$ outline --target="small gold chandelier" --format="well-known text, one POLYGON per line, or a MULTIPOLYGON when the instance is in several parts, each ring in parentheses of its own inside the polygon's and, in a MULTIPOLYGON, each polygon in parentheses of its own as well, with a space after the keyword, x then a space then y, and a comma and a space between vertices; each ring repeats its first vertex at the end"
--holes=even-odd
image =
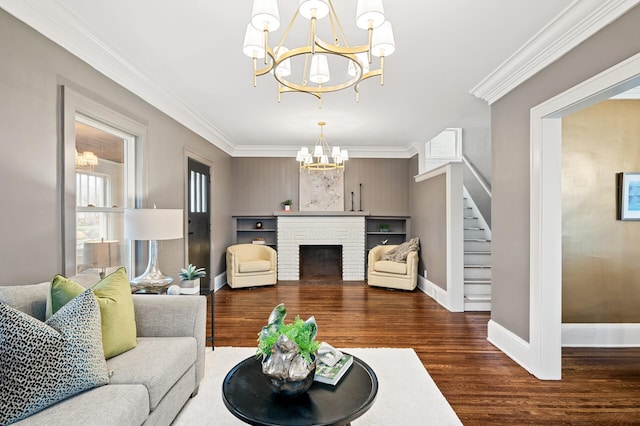
POLYGON ((356 93, 356 101, 359 101, 360 81, 380 75, 380 83, 384 86, 384 59, 395 51, 395 42, 391 24, 385 17, 382 0, 358 0, 356 11, 356 25, 360 28, 368 31, 368 44, 350 47, 347 41, 331 0, 298 0, 299 5, 280 41, 272 50, 268 43, 268 33, 278 30, 280 22, 277 0, 254 0, 251 20, 246 29, 243 47, 243 52, 253 59, 253 86, 257 86, 257 77, 271 72, 278 83, 278 103, 282 93, 293 92, 308 93, 318 98, 320 108, 322 104, 322 94, 337 91, 353 86, 356 93), (310 21, 306 45, 294 48, 287 48, 284 44, 296 20, 300 15, 310 21), (316 34, 317 20, 329 16, 334 43, 323 42, 316 34), (344 77, 333 82, 330 71, 330 65, 340 62, 340 58, 347 60, 344 69, 344 77), (291 61, 298 57, 304 57, 304 65, 298 68, 296 75, 292 75, 291 61), (379 68, 371 70, 373 62, 372 56, 379 57, 379 68), (262 59, 263 67, 258 68, 258 59, 262 59))
POLYGON ((302 147, 297 153, 296 158, 300 165, 300 170, 315 171, 341 170, 345 168, 345 163, 348 159, 348 151, 336 146, 330 148, 323 133, 323 127, 327 124, 324 122, 318 122, 320 129, 320 134, 311 151, 306 147, 302 147))

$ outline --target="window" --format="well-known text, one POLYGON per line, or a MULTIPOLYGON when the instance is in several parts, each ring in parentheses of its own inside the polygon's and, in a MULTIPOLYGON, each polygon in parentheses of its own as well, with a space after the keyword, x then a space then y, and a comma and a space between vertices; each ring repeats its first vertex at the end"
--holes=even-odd
POLYGON ((134 137, 108 125, 82 115, 76 115, 75 133, 76 221, 76 273, 91 269, 102 271, 110 267, 126 265, 127 247, 124 237, 124 225, 123 212, 128 203, 130 189, 127 183, 130 179, 127 175, 127 161, 132 158, 132 147, 135 143, 134 137))
POLYGON ((190 202, 189 204, 191 213, 207 213, 208 204, 207 200, 208 186, 208 178, 205 174, 192 170, 190 171, 190 202))
POLYGON ((445 159, 452 160, 459 160, 461 157, 461 128, 448 128, 426 143, 426 147, 425 151, 427 160, 441 160, 445 159))
POLYGON ((125 266, 130 276, 134 273, 135 260, 133 243, 124 239, 124 208, 140 207, 136 204, 141 197, 141 174, 136 166, 136 161, 146 130, 143 126, 121 114, 67 88, 61 87, 64 101, 63 137, 64 163, 63 190, 64 209, 62 229, 64 273, 68 276, 92 269, 103 272, 110 267, 125 266))

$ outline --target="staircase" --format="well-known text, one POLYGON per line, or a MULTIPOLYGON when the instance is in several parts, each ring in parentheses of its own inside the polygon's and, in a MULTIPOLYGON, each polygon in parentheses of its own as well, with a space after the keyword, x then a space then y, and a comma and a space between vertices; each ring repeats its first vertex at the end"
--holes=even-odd
POLYGON ((472 201, 465 197, 463 201, 464 235, 464 311, 491 311, 491 281, 492 277, 491 260, 491 249, 490 230, 483 229, 472 201))

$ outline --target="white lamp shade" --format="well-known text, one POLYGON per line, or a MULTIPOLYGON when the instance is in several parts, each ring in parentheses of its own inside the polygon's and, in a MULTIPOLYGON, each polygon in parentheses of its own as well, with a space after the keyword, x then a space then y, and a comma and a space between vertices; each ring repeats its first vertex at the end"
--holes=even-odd
POLYGON ((124 234, 126 239, 131 240, 162 240, 179 239, 183 237, 183 209, 126 209, 124 217, 125 219, 124 234))
POLYGON ((312 56, 309 79, 313 82, 317 84, 324 84, 330 80, 330 73, 328 63, 328 59, 326 55, 316 54, 312 56))
MULTIPOLYGON (((286 77, 291 75, 291 66, 290 59, 286 59, 278 65, 275 71, 278 76, 286 77)), ((276 58, 278 59, 284 54, 290 50, 284 46, 280 46, 276 51, 276 58)))
POLYGON ((83 261, 84 263, 93 267, 104 268, 118 265, 120 262, 120 257, 119 242, 114 240, 103 240, 99 241, 85 241, 83 248, 83 261))
POLYGON ((340 148, 338 146, 334 146, 332 149, 332 153, 331 156, 335 158, 340 156, 340 148))
POLYGON ((385 22, 384 8, 383 7, 382 0, 358 0, 356 14, 356 24, 359 28, 367 30, 371 22, 372 28, 377 28, 385 22))
POLYGON ((329 6, 327 0, 299 0, 299 5, 298 9, 300 14, 305 18, 310 20, 312 17, 312 12, 315 8, 316 14, 316 19, 321 19, 328 15, 329 11, 329 6))
POLYGON ((326 155, 322 155, 320 158, 320 163, 323 164, 327 164, 329 163, 328 158, 328 156, 326 155))
POLYGON ((243 45, 243 53, 248 56, 252 58, 264 58, 265 54, 263 34, 260 30, 257 30, 251 23, 247 25, 243 45))
POLYGON ((253 4, 251 25, 260 31, 268 30, 269 32, 276 31, 280 26, 279 12, 277 0, 254 0, 253 4))
POLYGON ((317 145, 314 147, 314 151, 313 156, 318 157, 322 156, 323 154, 323 149, 321 145, 317 145))
POLYGON ((395 42, 392 29, 392 25, 389 21, 385 21, 381 26, 373 31, 372 40, 372 47, 371 52, 375 57, 387 56, 391 55, 395 50, 395 42))
POLYGON ((341 157, 343 161, 347 161, 349 159, 348 152, 348 151, 344 149, 342 150, 341 151, 341 157))
MULTIPOLYGON (((362 66, 362 73, 365 74, 370 70, 369 64, 366 51, 355 55, 358 60, 362 66)), ((357 77, 357 66, 352 62, 354 61, 349 61, 348 70, 348 74, 353 77, 357 77)))

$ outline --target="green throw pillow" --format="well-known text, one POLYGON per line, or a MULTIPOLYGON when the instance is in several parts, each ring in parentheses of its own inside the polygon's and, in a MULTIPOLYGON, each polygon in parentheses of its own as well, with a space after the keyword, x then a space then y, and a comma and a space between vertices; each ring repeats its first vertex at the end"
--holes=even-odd
MULTIPOLYGON (((131 294, 131 289, 125 268, 120 268, 101 280, 91 288, 98 300, 100 308, 102 327, 102 338, 105 358, 108 359, 134 348, 137 343, 136 327, 133 300, 131 294)), ((84 287, 61 275, 56 275, 51 283, 47 304, 47 318, 83 291, 84 287)))
POLYGON ((100 310, 96 299, 91 290, 87 289, 63 307, 44 323, 4 303, 0 303, 0 425, 9 424, 27 417, 77 393, 108 383, 109 379, 100 336, 100 310))

